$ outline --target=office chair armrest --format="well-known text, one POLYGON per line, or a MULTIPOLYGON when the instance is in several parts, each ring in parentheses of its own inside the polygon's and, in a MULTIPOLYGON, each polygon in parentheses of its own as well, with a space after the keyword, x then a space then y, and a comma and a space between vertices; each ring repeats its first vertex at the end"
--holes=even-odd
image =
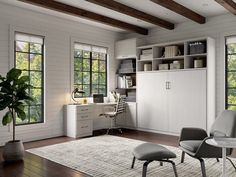
MULTIPOLYGON (((199 158, 221 158, 222 156, 222 149, 218 147, 213 146, 206 143, 207 138, 208 139, 210 139, 213 137, 209 137, 205 138, 201 144, 196 152, 195 156, 199 158)), ((227 155, 230 155, 232 151, 229 149, 227 149, 227 155)))
POLYGON ((187 128, 182 128, 179 140, 180 143, 180 141, 191 140, 204 140, 204 138, 206 138, 208 136, 205 130, 203 129, 197 128, 185 127, 187 128))

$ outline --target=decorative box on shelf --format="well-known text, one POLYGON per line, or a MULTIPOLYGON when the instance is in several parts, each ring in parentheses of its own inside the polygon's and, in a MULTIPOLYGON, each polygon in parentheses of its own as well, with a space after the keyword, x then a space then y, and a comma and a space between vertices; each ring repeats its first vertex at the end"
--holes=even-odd
POLYGON ((159 64, 159 70, 168 70, 169 68, 169 64, 159 64))
POLYGON ((165 49, 165 58, 177 56, 179 54, 179 50, 178 46, 166 46, 165 49))
POLYGON ((183 61, 172 61, 174 62, 170 64, 170 70, 179 69, 183 69, 184 68, 184 64, 183 61))
POLYGON ((206 51, 206 44, 203 42, 192 42, 194 43, 190 43, 189 46, 189 53, 190 55, 195 54, 205 53, 206 51))

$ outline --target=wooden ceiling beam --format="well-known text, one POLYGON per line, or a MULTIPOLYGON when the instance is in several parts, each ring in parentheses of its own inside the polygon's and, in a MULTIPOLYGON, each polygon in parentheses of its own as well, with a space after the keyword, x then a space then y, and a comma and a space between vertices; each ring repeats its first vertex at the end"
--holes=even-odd
POLYGON ((236 3, 232 0, 214 0, 221 5, 230 12, 235 15, 236 15, 236 3))
POLYGON ((184 6, 178 3, 173 0, 150 0, 153 2, 170 10, 185 17, 190 19, 200 24, 204 24, 206 20, 205 17, 204 17, 188 8, 187 8, 184 6))
POLYGON ((144 28, 131 24, 118 20, 108 17, 92 12, 79 8, 69 5, 59 2, 52 0, 17 0, 19 1, 31 4, 42 7, 52 10, 75 16, 91 20, 98 22, 115 27, 138 33, 143 35, 147 35, 148 34, 148 30, 144 28))
POLYGON ((174 24, 167 21, 154 16, 138 10, 113 0, 85 0, 87 1, 106 8, 116 11, 120 13, 125 14, 129 16, 131 16, 138 19, 148 22, 152 24, 154 24, 167 29, 174 29, 174 24))

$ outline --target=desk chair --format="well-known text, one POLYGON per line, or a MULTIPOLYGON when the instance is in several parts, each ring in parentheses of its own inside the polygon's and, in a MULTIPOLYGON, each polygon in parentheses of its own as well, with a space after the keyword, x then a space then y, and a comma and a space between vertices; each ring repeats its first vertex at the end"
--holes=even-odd
POLYGON ((120 133, 122 133, 122 131, 120 127, 116 127, 116 123, 117 115, 118 115, 124 112, 125 108, 125 101, 123 97, 119 96, 118 99, 117 103, 114 109, 114 111, 109 112, 105 112, 99 115, 101 116, 105 116, 105 118, 109 118, 110 120, 110 128, 107 129, 107 134, 109 134, 110 130, 115 130, 113 129, 119 130, 120 133), (114 121, 114 126, 113 124, 114 121))

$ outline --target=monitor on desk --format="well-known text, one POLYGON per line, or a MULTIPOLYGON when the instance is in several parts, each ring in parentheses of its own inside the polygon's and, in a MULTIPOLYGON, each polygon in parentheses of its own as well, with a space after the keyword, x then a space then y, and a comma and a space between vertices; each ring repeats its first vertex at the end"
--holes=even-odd
POLYGON ((103 94, 93 94, 93 103, 104 103, 104 98, 103 94))

